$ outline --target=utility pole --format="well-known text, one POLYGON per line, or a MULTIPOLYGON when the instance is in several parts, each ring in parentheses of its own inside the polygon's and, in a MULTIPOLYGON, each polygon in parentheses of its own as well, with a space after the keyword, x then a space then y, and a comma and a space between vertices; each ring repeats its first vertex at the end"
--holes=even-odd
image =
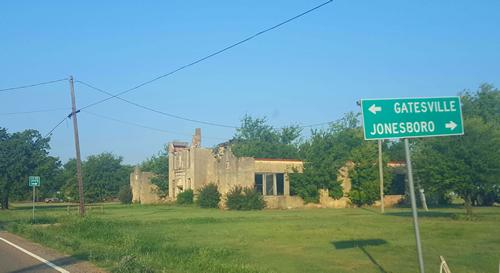
POLYGON ((69 78, 71 98, 72 102, 72 111, 70 115, 72 117, 74 132, 74 137, 76 153, 76 157, 77 177, 79 193, 79 213, 82 218, 85 214, 84 200, 83 189, 83 185, 81 165, 81 160, 80 149, 78 129, 76 105, 74 90, 74 85, 73 76, 70 76, 69 78))
POLYGON ((382 140, 379 139, 378 142, 378 151, 379 163, 379 167, 380 187, 380 194, 381 210, 382 215, 384 212, 384 188, 383 169, 382 150, 382 140))

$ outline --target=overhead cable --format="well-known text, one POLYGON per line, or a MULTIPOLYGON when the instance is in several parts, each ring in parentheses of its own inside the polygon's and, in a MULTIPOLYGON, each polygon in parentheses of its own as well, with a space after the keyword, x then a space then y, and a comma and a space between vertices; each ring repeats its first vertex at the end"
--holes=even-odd
POLYGON ((67 110, 72 109, 68 107, 64 108, 64 107, 62 108, 44 109, 28 111, 10 112, 8 112, 0 113, 0 115, 10 115, 27 114, 36 113, 51 112, 67 110))
MULTIPOLYGON (((135 106, 155 113, 173 118, 200 124, 208 125, 227 128, 237 129, 238 127, 236 126, 224 124, 212 122, 193 119, 169 113, 152 108, 123 98, 122 97, 114 96, 115 98, 135 106)), ((83 81, 77 80, 76 82, 86 86, 97 91, 105 94, 109 96, 113 96, 113 94, 109 92, 94 86, 88 83, 83 81)), ((82 111, 86 108, 81 108, 82 111)))
POLYGON ((45 138, 51 136, 54 131, 68 118, 70 118, 68 117, 70 116, 66 117, 63 119, 52 128, 45 136, 45 138))
MULTIPOLYGON (((187 136, 192 136, 192 134, 176 132, 158 128, 153 127, 125 120, 107 116, 88 111, 89 110, 82 110, 83 113, 89 114, 99 118, 114 121, 116 122, 125 124, 142 128, 160 132, 168 134, 173 134, 187 136)), ((225 140, 227 139, 225 138, 209 137, 205 136, 204 138, 210 139, 225 140)))
MULTIPOLYGON (((241 127, 237 126, 229 125, 218 123, 205 121, 188 118, 173 114, 168 113, 131 101, 120 97, 115 97, 118 99, 127 103, 135 106, 139 108, 147 110, 155 113, 182 120, 201 124, 214 126, 227 128, 238 129, 241 127)), ((88 83, 83 81, 78 80, 74 82, 76 82, 101 93, 111 96, 112 94, 109 92, 88 83)), ((298 125, 299 128, 306 128, 317 127, 327 125, 335 121, 330 121, 326 122, 318 123, 306 125, 298 125)))
POLYGON ((21 86, 13 87, 8 88, 0 89, 0 92, 8 92, 16 90, 29 88, 44 85, 46 85, 59 82, 69 80, 66 78, 61 79, 55 80, 43 82, 32 84, 25 85, 21 86))
POLYGON ((140 88, 151 83, 174 74, 191 66, 193 66, 210 58, 220 54, 255 38, 261 35, 278 28, 284 25, 318 9, 334 1, 333 0, 329 0, 301 13, 286 20, 256 33, 230 45, 225 47, 206 56, 189 63, 181 66, 169 72, 156 77, 147 81, 141 83, 133 87, 120 92, 111 96, 87 105, 80 109, 85 109, 102 103, 119 96, 140 88))

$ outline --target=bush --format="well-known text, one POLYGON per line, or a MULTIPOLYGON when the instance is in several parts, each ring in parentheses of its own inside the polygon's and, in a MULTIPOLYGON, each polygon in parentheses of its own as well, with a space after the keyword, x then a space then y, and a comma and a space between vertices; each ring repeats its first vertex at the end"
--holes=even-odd
POLYGON ((186 190, 178 194, 176 199, 176 203, 180 205, 186 205, 193 204, 193 190, 189 189, 186 190))
POLYGON ((262 195, 250 187, 244 188, 240 186, 235 186, 228 192, 227 197, 226 205, 229 209, 234 210, 262 210, 265 206, 265 202, 262 195))
POLYGON ((243 207, 245 202, 245 197, 243 194, 243 188, 240 186, 234 186, 227 194, 226 199, 226 205, 229 209, 234 210, 242 210, 243 207))
POLYGON ((130 204, 132 201, 132 193, 130 185, 127 184, 122 187, 119 192, 118 197, 122 204, 130 204))
POLYGON ((266 205, 263 195, 255 190, 256 189, 248 187, 243 189, 243 191, 246 201, 246 207, 244 207, 244 209, 251 210, 262 210, 266 205))
POLYGON ((218 205, 220 201, 221 194, 219 193, 217 185, 211 183, 202 187, 199 192, 198 201, 199 206, 203 208, 218 208, 218 205))
POLYGON ((367 194, 367 191, 360 190, 356 189, 351 189, 351 190, 348 195, 352 203, 358 206, 369 205, 373 204, 376 200, 373 193, 367 194))

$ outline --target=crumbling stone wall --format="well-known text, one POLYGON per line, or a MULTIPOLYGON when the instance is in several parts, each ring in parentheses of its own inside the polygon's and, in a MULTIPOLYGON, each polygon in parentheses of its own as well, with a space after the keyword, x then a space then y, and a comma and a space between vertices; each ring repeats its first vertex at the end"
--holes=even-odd
POLYGON ((214 157, 212 156, 214 159, 209 167, 213 171, 206 173, 208 174, 204 182, 207 183, 217 183, 220 193, 225 194, 236 185, 244 187, 253 187, 254 185, 255 162, 254 158, 248 157, 236 157, 229 149, 221 155, 214 157))
POLYGON ((148 204, 152 204, 159 203, 163 201, 158 194, 158 186, 151 183, 151 180, 154 176, 154 174, 150 172, 142 172, 137 166, 130 175, 130 183, 132 194, 132 203, 148 204))

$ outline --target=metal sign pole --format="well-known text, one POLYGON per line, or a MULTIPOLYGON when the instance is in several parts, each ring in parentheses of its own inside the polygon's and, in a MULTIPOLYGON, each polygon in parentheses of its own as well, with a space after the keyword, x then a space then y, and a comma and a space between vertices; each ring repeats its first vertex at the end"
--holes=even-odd
POLYGON ((33 185, 33 202, 32 217, 32 221, 34 224, 35 220, 35 185, 33 185))
POLYGON ((379 165, 379 169, 380 187, 380 194, 381 210, 382 215, 384 212, 384 187, 383 168, 382 149, 382 140, 378 140, 379 165))
POLYGON ((414 186, 412 169, 410 152, 409 147, 408 139, 406 137, 404 140, 406 157, 406 161, 408 173, 408 181, 413 218, 417 250, 418 258, 420 273, 425 273, 423 257, 419 231, 418 218, 417 212, 416 201, 414 186))

